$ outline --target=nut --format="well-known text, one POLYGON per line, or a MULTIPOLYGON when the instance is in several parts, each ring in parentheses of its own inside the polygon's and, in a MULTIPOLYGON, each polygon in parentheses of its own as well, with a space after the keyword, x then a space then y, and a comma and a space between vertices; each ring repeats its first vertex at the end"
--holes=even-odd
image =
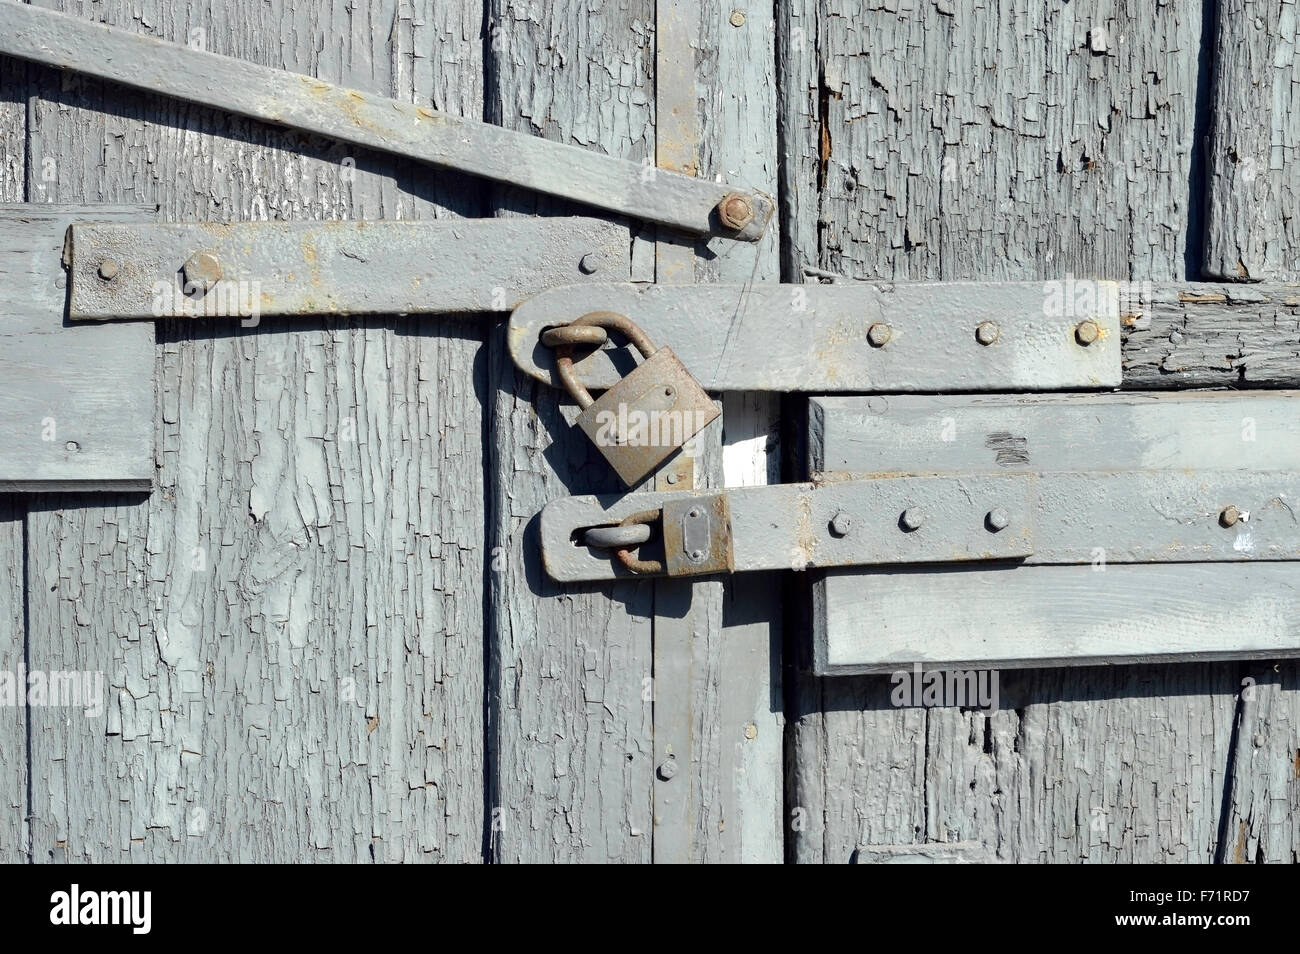
POLYGON ((1242 513, 1236 506, 1228 506, 1222 510, 1219 519, 1222 526, 1227 527, 1231 527, 1244 517, 1242 513))
POLYGON ((98 274, 101 279, 107 281, 113 280, 119 274, 119 266, 115 261, 107 259, 98 264, 98 274))
POLYGON ((1009 525, 1010 521, 1009 516, 1006 510, 1000 507, 996 507, 987 513, 986 520, 987 524, 990 529, 995 532, 1003 530, 1009 525))
POLYGON ((900 516, 899 523, 902 528, 907 531, 914 531, 920 528, 924 521, 924 516, 922 512, 915 508, 907 508, 900 516))
POLYGON ((1080 345, 1087 346, 1097 341, 1100 335, 1100 330, 1098 325, 1093 320, 1085 320, 1078 325, 1075 330, 1075 336, 1076 340, 1080 345))
POLYGON ((580 272, 587 275, 590 275, 596 272, 600 266, 599 256, 594 253, 587 253, 582 256, 578 265, 580 272))
POLYGON ((209 252, 197 252, 188 258, 182 267, 182 274, 187 292, 192 289, 204 293, 223 277, 221 264, 215 255, 209 252))
POLYGON ((852 528, 852 519, 850 515, 842 511, 834 514, 830 522, 830 532, 837 537, 843 537, 848 535, 852 528))
POLYGON ((892 330, 890 326, 884 323, 876 322, 871 325, 868 331, 867 337, 870 344, 874 347, 883 347, 892 338, 892 330))
POLYGON ((671 757, 662 762, 658 767, 658 774, 661 779, 665 781, 669 780, 674 777, 677 772, 677 766, 675 757, 671 757))
POLYGON ((730 193, 721 200, 717 207, 721 224, 728 229, 738 231, 744 229, 754 218, 754 211, 752 203, 748 197, 737 193, 730 193))
POLYGON ((999 339, 1000 330, 998 325, 992 322, 986 321, 978 325, 976 331, 976 337, 978 342, 982 345, 990 345, 999 339))

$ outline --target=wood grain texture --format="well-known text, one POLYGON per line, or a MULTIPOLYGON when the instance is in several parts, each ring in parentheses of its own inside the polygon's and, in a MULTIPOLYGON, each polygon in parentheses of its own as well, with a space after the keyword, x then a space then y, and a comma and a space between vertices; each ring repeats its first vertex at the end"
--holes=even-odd
MULTIPOLYGON (((472 325, 387 319, 315 324, 271 322, 234 332, 211 321, 169 321, 159 325, 156 490, 151 497, 35 497, 29 537, 32 666, 103 671, 110 703, 103 718, 68 718, 54 710, 33 714, 32 826, 36 860, 261 861, 478 860, 482 844, 482 542, 481 335, 472 325)), ((476 213, 480 196, 467 183, 331 143, 52 72, 34 71, 29 187, 36 201, 157 201, 165 218, 187 221, 412 217, 476 213), (52 182, 33 174, 47 157, 58 169, 52 182)), ((92 14, 117 25, 428 105, 473 113, 481 101, 480 12, 428 2, 318 3, 287 2, 214 5, 97 3, 92 14)))
MULTIPOLYGON (((652 853, 653 691, 652 654, 653 583, 639 582, 588 588, 560 587, 546 579, 540 564, 537 517, 545 501, 582 490, 621 491, 622 484, 584 435, 570 426, 577 411, 555 391, 516 372, 506 349, 503 326, 493 338, 489 365, 492 396, 488 472, 501 474, 489 503, 489 544, 494 555, 489 582, 490 693, 495 722, 489 729, 494 751, 488 800, 492 859, 505 862, 650 862, 652 853)), ((575 0, 541 4, 512 0, 492 0, 489 6, 488 118, 505 126, 653 166, 653 3, 648 0, 618 0, 595 9, 575 0)), ((572 214, 577 208, 528 193, 501 190, 495 198, 503 214, 572 214)), ((653 278, 653 247, 633 251, 633 278, 653 278)))
MULTIPOLYGON (((1087 5, 904 3, 832 4, 785 4, 782 47, 789 52, 782 130, 788 173, 788 268, 863 278, 1018 280, 1063 276, 1160 281, 1193 278, 1202 256, 1189 224, 1195 218, 1194 149, 1203 27, 1200 5, 1113 2, 1087 5)), ((991 715, 948 709, 893 709, 888 678, 800 679, 792 698, 789 857, 801 861, 847 861, 861 845, 980 841, 1004 861, 1214 860, 1239 680, 1235 663, 1062 671, 1034 670, 1004 677, 999 709, 991 715)))
POLYGON ((1215 11, 1213 104, 1208 153, 1209 181, 1204 266, 1206 278, 1236 281, 1295 278, 1300 274, 1300 227, 1293 212, 1300 197, 1300 97, 1296 88, 1300 77, 1300 13, 1294 0, 1261 3, 1256 0, 1217 0, 1215 11))

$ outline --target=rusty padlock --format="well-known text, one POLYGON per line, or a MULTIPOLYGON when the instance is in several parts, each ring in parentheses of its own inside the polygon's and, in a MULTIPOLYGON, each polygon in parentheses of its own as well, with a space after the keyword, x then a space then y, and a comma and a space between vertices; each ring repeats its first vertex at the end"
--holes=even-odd
POLYGON ((556 349, 558 378, 582 410, 577 422, 628 487, 640 483, 720 414, 713 401, 669 348, 656 348, 641 328, 625 316, 611 312, 592 312, 565 325, 543 331, 542 343, 556 349), (572 359, 574 345, 580 344, 598 347, 606 342, 609 330, 620 332, 645 360, 595 400, 577 378, 572 359))

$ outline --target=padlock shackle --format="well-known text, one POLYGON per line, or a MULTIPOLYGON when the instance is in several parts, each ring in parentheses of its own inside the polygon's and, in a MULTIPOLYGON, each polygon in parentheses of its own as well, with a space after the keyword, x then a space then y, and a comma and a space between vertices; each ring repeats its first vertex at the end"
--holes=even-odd
POLYGON ((574 343, 580 343, 598 346, 604 343, 598 334, 593 335, 583 329, 601 329, 620 332, 641 354, 643 359, 649 358, 657 349, 643 330, 625 315, 608 311, 595 311, 582 316, 565 325, 543 331, 541 338, 543 344, 555 348, 558 378, 564 387, 577 403, 580 409, 584 410, 595 402, 589 391, 577 378, 572 361, 574 343))

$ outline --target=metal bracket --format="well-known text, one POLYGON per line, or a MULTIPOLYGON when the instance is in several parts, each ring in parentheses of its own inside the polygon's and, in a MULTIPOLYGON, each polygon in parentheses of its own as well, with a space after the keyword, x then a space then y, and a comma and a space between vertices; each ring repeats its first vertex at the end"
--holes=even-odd
POLYGON ((10 0, 0 0, 0 54, 21 58, 242 115, 557 196, 694 233, 754 242, 762 236, 776 206, 770 196, 569 146, 407 102, 370 95, 312 78, 198 50, 10 0))
MULTIPOLYGON (((855 392, 1044 390, 1118 387, 1121 377, 1119 296, 1105 293, 1117 284, 1099 281, 1098 308, 1083 314, 1054 306, 1043 283, 950 283, 827 285, 762 284, 685 286, 628 284, 554 288, 526 300, 510 317, 509 346, 515 363, 527 375, 555 385, 553 354, 539 343, 542 331, 593 311, 613 311, 630 317, 653 339, 670 346, 706 389, 824 393, 855 392)), ((627 349, 606 347, 574 362, 578 378, 590 388, 609 388, 635 364, 627 349)))
POLYGON ((725 493, 650 492, 611 497, 583 496, 554 501, 541 512, 541 539, 543 564, 551 577, 564 582, 618 579, 633 576, 690 576, 715 573, 877 564, 1026 558, 1035 551, 1029 477, 1024 475, 984 475, 972 477, 911 477, 729 488, 725 493), (647 511, 660 513, 639 556, 659 567, 634 571, 615 558, 601 530, 589 538, 586 531, 618 524, 630 515, 647 511), (989 515, 999 510, 998 527, 989 524, 989 515), (708 521, 690 515, 696 510, 709 514, 708 521))
POLYGON ((593 218, 565 218, 342 222, 261 222, 228 224, 140 223, 73 224, 69 233, 68 252, 71 287, 69 314, 72 320, 269 315, 444 314, 509 311, 530 294, 555 285, 589 283, 627 277, 630 267, 630 241, 627 227, 593 218))

